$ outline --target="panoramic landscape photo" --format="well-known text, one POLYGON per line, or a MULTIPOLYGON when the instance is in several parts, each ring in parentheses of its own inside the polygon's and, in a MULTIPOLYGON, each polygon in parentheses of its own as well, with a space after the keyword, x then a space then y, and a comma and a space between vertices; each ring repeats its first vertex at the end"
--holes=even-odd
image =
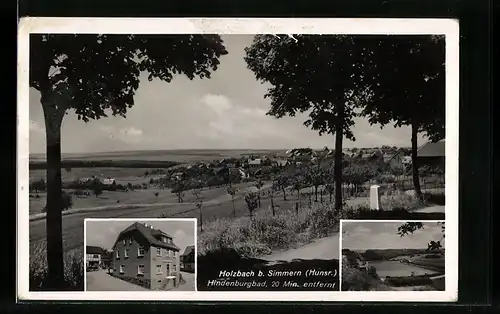
POLYGON ((342 291, 445 291, 445 221, 410 222, 398 221, 385 222, 379 221, 342 221, 342 291))
MULTIPOLYGON (((29 201, 30 291, 84 291, 84 218, 197 218, 198 289, 249 289, 220 283, 233 280, 220 275, 222 270, 295 270, 302 273, 311 267, 323 274, 338 274, 340 219, 398 219, 441 220, 445 218, 445 37, 430 35, 352 36, 340 35, 134 35, 32 34, 30 40, 29 140, 30 144, 29 201), (219 285, 209 287, 215 279, 219 285)), ((325 284, 307 286, 295 276, 300 289, 338 289, 338 276, 318 277, 325 284)), ((282 276, 276 288, 284 289, 283 283, 292 279, 282 276)))

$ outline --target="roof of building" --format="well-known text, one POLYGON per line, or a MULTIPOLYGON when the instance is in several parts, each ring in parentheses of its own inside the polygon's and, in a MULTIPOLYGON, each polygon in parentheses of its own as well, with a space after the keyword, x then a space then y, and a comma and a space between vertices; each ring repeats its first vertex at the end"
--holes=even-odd
POLYGON ((250 161, 247 163, 250 165, 260 165, 262 160, 260 159, 255 159, 250 161))
POLYGON ((101 247, 93 246, 86 246, 86 254, 103 254, 103 249, 101 247))
POLYGON ((169 243, 162 242, 155 237, 163 235, 172 239, 172 236, 158 229, 151 228, 139 222, 136 222, 121 232, 117 238, 117 242, 123 234, 136 230, 147 240, 149 244, 156 247, 160 247, 172 249, 179 251, 181 249, 173 243, 169 244, 169 243))
POLYGON ((417 156, 420 157, 445 157, 445 141, 444 139, 435 143, 431 142, 428 142, 422 146, 417 150, 417 156))
POLYGON ((182 255, 182 256, 186 256, 192 253, 194 253, 195 248, 193 244, 192 246, 187 246, 184 251, 182 255))

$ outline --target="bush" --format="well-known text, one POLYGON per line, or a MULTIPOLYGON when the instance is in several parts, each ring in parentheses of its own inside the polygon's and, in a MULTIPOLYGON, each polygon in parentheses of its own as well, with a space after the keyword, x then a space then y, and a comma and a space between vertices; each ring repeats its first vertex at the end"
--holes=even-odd
MULTIPOLYGON (((41 291, 48 290, 47 283, 48 285, 48 267, 46 257, 46 242, 42 242, 31 246, 30 253, 29 287, 30 291, 41 291)), ((65 253, 64 260, 64 275, 66 284, 65 285, 67 291, 84 291, 83 254, 82 249, 74 250, 65 253)))
MULTIPOLYGON (((62 191, 61 201, 62 203, 62 211, 65 211, 71 208, 72 208, 73 204, 72 195, 65 191, 62 191)), ((42 213, 45 213, 47 209, 46 206, 42 209, 42 213)))
POLYGON ((43 178, 38 180, 34 181, 29 184, 29 191, 45 191, 46 189, 46 184, 43 178))
POLYGON ((342 214, 336 214, 333 206, 329 205, 313 204, 313 206, 299 208, 298 215, 294 209, 282 210, 274 216, 268 211, 256 212, 252 219, 245 217, 233 219, 224 218, 211 221, 204 226, 204 232, 198 238, 198 253, 202 255, 223 249, 232 249, 245 257, 258 257, 268 254, 277 249, 286 249, 299 244, 307 243, 316 238, 330 235, 338 230, 339 219, 354 218, 351 214, 357 213, 352 210, 342 214))
POLYGON ((421 208, 427 206, 427 202, 421 200, 417 197, 413 195, 397 191, 399 193, 385 196, 381 196, 380 204, 383 209, 386 210, 404 209, 409 211, 421 208))
POLYGON ((424 198, 428 204, 434 204, 444 206, 445 204, 445 193, 429 193, 425 192, 427 193, 423 193, 424 198))
POLYGON ((111 275, 116 278, 126 281, 139 286, 149 289, 151 288, 151 279, 133 277, 129 277, 120 275, 118 272, 114 272, 109 275, 111 275))

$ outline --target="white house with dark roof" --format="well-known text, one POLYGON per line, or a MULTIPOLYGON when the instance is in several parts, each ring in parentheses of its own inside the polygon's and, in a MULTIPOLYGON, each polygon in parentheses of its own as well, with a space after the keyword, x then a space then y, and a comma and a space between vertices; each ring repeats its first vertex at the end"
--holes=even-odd
POLYGON ((150 283, 149 285, 151 289, 165 289, 172 288, 179 285, 180 275, 180 248, 174 242, 172 236, 162 230, 156 229, 151 225, 135 222, 120 233, 117 238, 113 247, 113 269, 116 276, 143 280, 150 283))

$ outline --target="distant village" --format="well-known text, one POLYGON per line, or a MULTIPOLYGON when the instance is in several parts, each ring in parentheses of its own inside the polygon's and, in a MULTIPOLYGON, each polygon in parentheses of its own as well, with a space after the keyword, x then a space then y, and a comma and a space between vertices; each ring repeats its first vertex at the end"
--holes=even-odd
MULTIPOLYGON (((183 182, 197 180, 205 186, 217 186, 229 182, 238 182, 255 180, 257 178, 267 180, 274 175, 281 173, 285 168, 308 167, 314 165, 328 166, 332 164, 334 159, 334 150, 324 146, 324 149, 317 150, 310 148, 296 148, 283 152, 275 152, 241 155, 237 158, 228 157, 210 161, 201 161, 177 165, 167 169, 162 168, 149 170, 144 173, 144 177, 150 177, 149 185, 175 186, 177 182, 183 182)), ((347 165, 351 163, 370 165, 378 169, 382 169, 392 172, 409 173, 412 164, 411 149, 386 146, 374 148, 350 148, 344 149, 343 160, 347 165)), ((429 142, 420 147, 418 151, 419 165, 427 165, 444 167, 444 140, 436 143, 429 142)), ((109 177, 98 179, 104 187, 116 185, 115 179, 109 177)), ((80 179, 81 182, 89 182, 98 178, 94 177, 80 179)), ((147 183, 143 183, 141 188, 146 188, 147 183)))

